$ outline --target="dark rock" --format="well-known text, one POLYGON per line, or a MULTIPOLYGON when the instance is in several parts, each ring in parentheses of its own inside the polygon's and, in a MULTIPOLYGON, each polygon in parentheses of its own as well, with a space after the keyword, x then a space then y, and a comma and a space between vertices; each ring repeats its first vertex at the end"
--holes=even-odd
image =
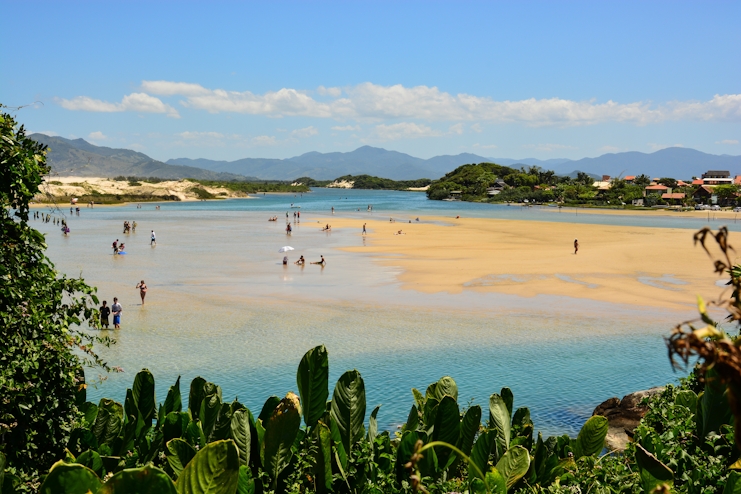
POLYGON ((640 391, 626 395, 621 400, 616 397, 611 398, 598 405, 594 410, 593 415, 600 415, 608 418, 609 428, 608 435, 606 441, 608 448, 615 450, 624 450, 634 430, 647 411, 647 406, 642 404, 643 400, 657 394, 661 393, 665 387, 657 387, 646 390, 640 391))

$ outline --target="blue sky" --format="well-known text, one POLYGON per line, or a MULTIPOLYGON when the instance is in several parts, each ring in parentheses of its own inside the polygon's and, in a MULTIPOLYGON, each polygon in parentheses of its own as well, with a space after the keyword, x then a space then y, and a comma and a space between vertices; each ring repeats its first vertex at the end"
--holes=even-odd
POLYGON ((95 144, 139 150, 161 160, 178 157, 236 160, 243 157, 288 157, 311 151, 348 151, 367 144, 423 157, 470 152, 489 157, 578 158, 628 150, 650 152, 676 144, 716 154, 741 154, 741 2, 377 2, 45 2, 0 0, 4 34, 0 56, 0 103, 13 107, 29 105, 15 113, 29 130, 89 140, 95 144))

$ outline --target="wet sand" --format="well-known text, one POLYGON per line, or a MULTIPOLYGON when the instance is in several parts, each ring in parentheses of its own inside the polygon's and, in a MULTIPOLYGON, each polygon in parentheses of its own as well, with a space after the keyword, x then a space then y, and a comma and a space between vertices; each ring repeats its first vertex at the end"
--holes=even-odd
MULTIPOLYGON (((724 290, 715 283, 720 279, 713 273, 712 263, 702 248, 693 246, 693 231, 685 229, 650 228, 487 219, 425 217, 418 223, 367 221, 369 232, 364 247, 347 247, 346 251, 373 255, 382 265, 399 267, 403 271, 397 276, 403 288, 428 293, 459 293, 465 290, 508 293, 524 297, 539 295, 557 295, 616 303, 667 308, 685 308, 694 304, 698 293, 707 299, 715 299, 724 290), (579 253, 574 255, 573 241, 579 239, 579 253), (394 234, 402 229, 403 235, 394 234)), ((318 220, 323 223, 330 222, 336 232, 353 228, 360 236, 362 222, 332 217, 318 220)))

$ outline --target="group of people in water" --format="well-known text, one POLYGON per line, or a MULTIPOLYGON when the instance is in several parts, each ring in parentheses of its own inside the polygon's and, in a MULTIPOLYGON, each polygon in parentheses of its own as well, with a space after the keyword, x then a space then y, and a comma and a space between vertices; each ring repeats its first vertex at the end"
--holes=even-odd
POLYGON ((125 234, 134 232, 135 234, 137 225, 136 221, 128 222, 130 221, 124 221, 123 224, 123 233, 125 234))
MULTIPOLYGON (((324 266, 326 265, 326 261, 323 256, 324 255, 320 255, 320 260, 315 262, 310 262, 310 264, 312 264, 324 266)), ((298 260, 293 263, 296 265, 303 266, 307 263, 303 255, 302 254, 298 260)), ((283 260, 283 264, 284 266, 288 265, 289 261, 288 256, 284 256, 283 260)))

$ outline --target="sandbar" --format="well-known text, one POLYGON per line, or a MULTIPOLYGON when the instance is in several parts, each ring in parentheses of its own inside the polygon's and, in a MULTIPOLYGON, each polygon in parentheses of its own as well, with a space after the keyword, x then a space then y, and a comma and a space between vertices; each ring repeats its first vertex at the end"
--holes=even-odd
POLYGON ((398 278, 403 288, 428 293, 459 293, 465 290, 507 293, 525 297, 540 295, 559 295, 615 303, 686 310, 697 302, 697 294, 708 300, 716 300, 725 291, 718 283, 722 278, 713 273, 712 261, 700 247, 693 245, 693 230, 511 220, 425 217, 419 222, 408 223, 331 217, 319 221, 331 223, 334 231, 354 229, 361 235, 362 223, 366 222, 369 233, 363 247, 347 247, 342 250, 372 255, 380 264, 402 268, 398 278), (573 241, 579 239, 579 253, 574 255, 573 241))

